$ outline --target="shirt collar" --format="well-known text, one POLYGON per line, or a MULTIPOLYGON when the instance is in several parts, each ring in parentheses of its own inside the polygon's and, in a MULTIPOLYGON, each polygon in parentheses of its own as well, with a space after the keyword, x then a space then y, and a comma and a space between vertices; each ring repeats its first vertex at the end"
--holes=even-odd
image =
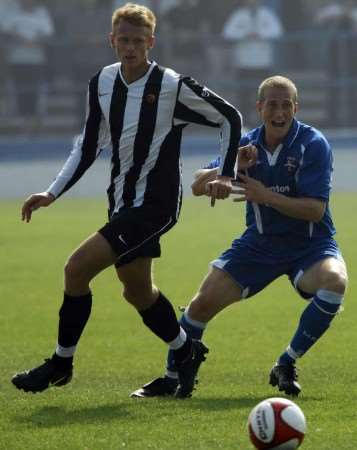
POLYGON ((154 68, 157 64, 155 61, 150 61, 150 65, 148 69, 144 75, 136 80, 130 83, 127 83, 122 73, 122 64, 120 61, 119 66, 119 70, 120 76, 125 86, 129 88, 129 87, 141 85, 146 83, 146 82, 154 68))
MULTIPOLYGON (((291 126, 287 134, 283 140, 282 143, 284 147, 289 147, 292 145, 296 138, 298 134, 300 127, 300 122, 298 121, 294 118, 292 122, 291 126)), ((265 129, 264 125, 263 125, 258 128, 258 133, 254 143, 258 144, 264 148, 265 146, 265 138, 264 140, 265 133, 265 129)))

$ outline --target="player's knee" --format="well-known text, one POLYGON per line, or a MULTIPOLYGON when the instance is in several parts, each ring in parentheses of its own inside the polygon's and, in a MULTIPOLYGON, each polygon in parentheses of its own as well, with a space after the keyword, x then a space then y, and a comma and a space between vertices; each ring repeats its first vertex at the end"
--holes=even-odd
POLYGON ((65 280, 72 280, 76 279, 84 277, 83 276, 83 271, 82 266, 79 259, 74 255, 72 255, 67 261, 64 268, 64 272, 65 280))
POLYGON ((322 284, 321 288, 324 289, 341 294, 344 294, 345 291, 347 286, 348 280, 347 275, 345 272, 341 270, 342 271, 329 271, 325 273, 322 280, 322 284))
POLYGON ((122 294, 125 300, 136 308, 140 310, 140 309, 144 309, 151 306, 155 301, 157 297, 156 293, 153 290, 150 286, 140 284, 132 286, 124 285, 123 293, 122 294))

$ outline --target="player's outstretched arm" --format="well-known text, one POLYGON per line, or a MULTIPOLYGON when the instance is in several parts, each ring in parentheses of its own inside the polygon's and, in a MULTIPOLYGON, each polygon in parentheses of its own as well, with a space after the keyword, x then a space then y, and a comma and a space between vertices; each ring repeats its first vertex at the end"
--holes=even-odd
POLYGON ((55 198, 51 193, 47 192, 40 192, 42 193, 33 194, 26 199, 22 207, 22 221, 30 222, 33 211, 34 211, 42 207, 46 207, 50 205, 50 204, 54 202, 55 198))

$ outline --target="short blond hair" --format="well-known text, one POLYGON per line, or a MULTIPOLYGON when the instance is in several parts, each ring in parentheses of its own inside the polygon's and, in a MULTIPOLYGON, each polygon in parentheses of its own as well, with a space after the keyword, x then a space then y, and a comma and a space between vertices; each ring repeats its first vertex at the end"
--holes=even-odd
POLYGON ((291 92, 294 103, 297 103, 298 99, 298 93, 296 85, 292 81, 286 77, 278 75, 264 79, 260 86, 259 85, 257 97, 258 101, 264 101, 265 97, 266 90, 270 88, 283 88, 287 89, 291 92))
POLYGON ((112 16, 112 29, 118 24, 120 20, 124 20, 129 23, 135 26, 142 26, 146 27, 150 29, 152 36, 155 30, 156 24, 156 16, 150 9, 145 6, 139 4, 131 3, 127 3, 119 8, 115 10, 112 16))

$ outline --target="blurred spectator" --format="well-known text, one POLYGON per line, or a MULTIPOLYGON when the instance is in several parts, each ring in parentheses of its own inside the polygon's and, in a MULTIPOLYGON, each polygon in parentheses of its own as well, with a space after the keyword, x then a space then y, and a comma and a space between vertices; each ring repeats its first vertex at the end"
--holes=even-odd
POLYGON ((282 24, 273 10, 262 5, 260 0, 244 0, 232 13, 225 24, 223 30, 223 37, 228 41, 234 43, 231 63, 236 71, 238 79, 237 85, 238 91, 238 104, 236 105, 242 112, 247 126, 251 126, 250 117, 254 109, 256 86, 265 78, 271 74, 271 71, 274 66, 274 41, 282 36, 283 32, 282 24))
MULTIPOLYGON (((138 0, 138 4, 139 3, 153 10, 158 17, 165 14, 171 9, 179 4, 181 0, 138 0)), ((112 7, 113 11, 127 3, 128 3, 128 0, 114 0, 112 7)), ((137 1, 133 0, 134 4, 137 1)))
POLYGON ((0 74, 0 116, 8 115, 10 111, 9 102, 10 97, 9 92, 12 89, 9 85, 9 78, 7 61, 6 54, 6 44, 8 40, 8 36, 5 30, 7 25, 8 17, 12 15, 19 7, 17 0, 0 0, 0 63, 1 67, 0 74))
POLYGON ((227 89, 225 96, 231 96, 231 82, 227 84, 224 80, 224 75, 228 75, 228 80, 231 74, 229 72, 231 68, 229 63, 230 59, 230 53, 231 49, 223 38, 221 33, 225 22, 237 5, 237 0, 225 0, 224 2, 214 1, 204 2, 201 12, 202 19, 205 23, 205 35, 200 38, 204 40, 205 52, 207 55, 207 67, 202 67, 204 71, 200 76, 206 83, 220 91, 222 95, 222 90, 227 89))
MULTIPOLYGON (((118 8, 129 2, 128 0, 114 0, 113 3, 113 8, 112 6, 113 11, 118 8)), ((153 9, 153 1, 151 0, 140 0, 139 3, 151 9, 152 7, 153 9)), ((137 1, 132 1, 135 2, 137 1)))
POLYGON ((35 114, 41 114, 45 112, 46 91, 48 79, 46 45, 49 37, 53 35, 54 31, 52 20, 47 9, 36 0, 12 0, 13 6, 7 11, 6 18, 2 24, 2 30, 6 35, 6 62, 8 66, 8 73, 13 92, 10 98, 14 99, 13 112, 28 116, 35 114))
POLYGON ((327 33, 327 46, 325 55, 325 62, 330 82, 330 96, 329 115, 333 126, 356 126, 355 111, 355 105, 357 101, 356 91, 357 87, 357 62, 356 57, 357 47, 356 43, 357 23, 357 0, 342 0, 338 2, 330 2, 317 10, 316 17, 316 22, 320 27, 322 32, 327 33), (345 103, 350 105, 349 111, 345 103))
MULTIPOLYGON (((225 0, 221 2, 217 1, 200 1, 201 9, 200 14, 209 25, 209 30, 213 33, 212 40, 215 40, 221 32, 224 24, 232 12, 237 6, 237 0, 225 0)), ((176 4, 181 3, 177 0, 176 0, 176 4)))
POLYGON ((285 63, 288 70, 295 69, 300 69, 305 67, 305 56, 306 38, 303 34, 311 25, 311 21, 309 21, 306 13, 306 9, 304 5, 304 0, 294 0, 292 3, 285 0, 280 3, 279 11, 285 34, 283 51, 285 63))
POLYGON ((352 23, 353 25, 355 12, 354 13, 355 1, 347 0, 341 0, 337 2, 329 2, 328 4, 324 4, 321 8, 317 10, 316 16, 316 20, 318 24, 322 25, 323 27, 327 26, 331 30, 343 30, 345 26, 350 27, 352 23))
POLYGON ((156 14, 163 16, 164 15, 170 10, 181 2, 181 0, 152 0, 153 6, 154 11, 156 11, 156 14))
POLYGON ((71 10, 72 14, 67 19, 65 25, 66 35, 69 39, 69 43, 71 47, 71 54, 73 73, 73 77, 78 85, 85 85, 91 75, 93 75, 104 65, 112 63, 112 52, 110 48, 108 37, 111 30, 111 18, 107 7, 92 5, 92 8, 81 8, 75 7, 71 10))
POLYGON ((178 4, 167 11, 163 17, 161 30, 164 34, 166 42, 170 42, 166 57, 174 58, 176 68, 180 71, 185 73, 189 67, 190 71, 195 77, 200 69, 206 70, 207 58, 205 38, 207 37, 209 26, 208 19, 204 14, 206 2, 203 0, 181 0, 178 4))
POLYGON ((19 10, 19 4, 17 0, 0 0, 0 28, 2 32, 5 26, 6 29, 6 25, 9 17, 11 17, 14 13, 15 12, 19 10))

